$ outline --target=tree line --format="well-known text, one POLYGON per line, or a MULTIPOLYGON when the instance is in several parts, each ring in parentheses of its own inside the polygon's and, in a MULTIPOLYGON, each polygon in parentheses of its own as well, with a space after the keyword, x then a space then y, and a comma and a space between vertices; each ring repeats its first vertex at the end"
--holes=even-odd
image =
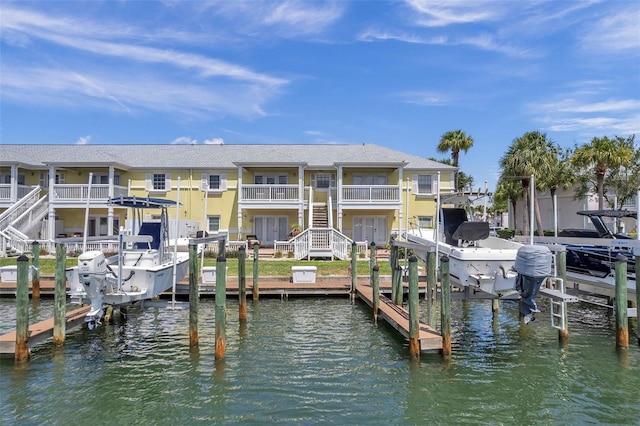
MULTIPOLYGON (((640 148, 635 142, 635 136, 594 137, 590 142, 570 148, 563 148, 539 131, 532 131, 524 134, 514 140, 500 159, 499 165, 501 170, 491 209, 493 213, 506 212, 509 202, 514 212, 521 199, 529 212, 532 201, 534 209, 537 235, 543 235, 543 229, 537 194, 540 190, 549 190, 553 200, 558 189, 564 190, 574 187, 574 199, 583 198, 590 194, 597 194, 599 209, 614 207, 615 203, 622 205, 634 199, 640 186, 640 148), (531 176, 535 177, 534 200, 529 200, 531 191, 531 176)), ((461 151, 466 152, 473 146, 474 139, 460 129, 443 134, 437 148, 439 152, 451 152, 452 161, 443 161, 458 168, 459 155, 461 151)), ((460 191, 473 186, 473 178, 459 171, 454 182, 456 190, 460 191)), ((524 215, 523 230, 529 229, 528 215, 524 215)), ((517 219, 514 214, 513 228, 518 229, 517 219)))

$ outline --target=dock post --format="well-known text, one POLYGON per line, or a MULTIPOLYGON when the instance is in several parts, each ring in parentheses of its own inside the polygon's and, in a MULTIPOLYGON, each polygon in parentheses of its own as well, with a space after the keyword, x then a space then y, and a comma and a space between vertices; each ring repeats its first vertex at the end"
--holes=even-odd
POLYGON ((239 321, 246 321, 247 317, 246 292, 246 274, 245 270, 246 256, 246 247, 240 247, 238 253, 238 275, 239 297, 239 321))
POLYGON ((258 300, 259 298, 259 245, 256 241, 253 246, 254 257, 253 260, 253 277, 252 296, 253 300, 258 300))
POLYGON ((450 296, 451 292, 449 272, 449 257, 445 255, 441 257, 440 261, 441 273, 441 318, 442 350, 442 356, 446 358, 450 357, 451 353, 451 336, 450 332, 451 326, 451 319, 450 296))
POLYGON ((357 245, 355 241, 353 241, 351 247, 351 292, 352 298, 355 297, 356 290, 357 286, 357 245))
POLYGON ((377 262, 376 257, 376 246, 375 242, 372 241, 370 245, 370 257, 369 261, 370 271, 372 271, 373 267, 377 262))
POLYGON ((64 342, 66 334, 66 276, 65 272, 66 268, 66 246, 63 244, 56 243, 55 285, 54 292, 54 319, 53 342, 55 346, 61 346, 64 342))
POLYGON ((32 298, 40 298, 40 281, 39 264, 40 246, 38 242, 34 241, 32 244, 32 278, 31 282, 32 290, 32 298))
POLYGON ((372 269, 372 280, 371 284, 372 288, 373 308, 374 323, 378 324, 377 322, 379 307, 379 265, 375 264, 372 269))
POLYGON ((226 240, 224 239, 220 239, 222 240, 218 240, 218 257, 225 257, 226 259, 226 240))
POLYGON ((199 345, 198 320, 199 298, 198 272, 199 270, 198 265, 197 244, 189 244, 188 248, 189 250, 189 337, 190 347, 195 347, 199 345))
MULTIPOLYGON (((637 308, 636 315, 636 330, 638 339, 638 343, 640 346, 640 289, 638 285, 638 277, 637 273, 640 269, 640 248, 636 248, 635 264, 636 278, 636 310, 637 308)), ((640 236, 640 227, 637 227, 637 231, 640 236)))
POLYGON ((409 283, 408 309, 409 311, 409 341, 410 357, 413 359, 420 359, 420 350, 421 352, 419 337, 419 307, 418 300, 419 298, 417 257, 413 255, 409 258, 409 275, 408 279, 409 283))
POLYGON ((29 348, 29 270, 29 260, 27 256, 23 254, 17 258, 17 280, 16 303, 16 331, 15 352, 14 356, 17 363, 23 362, 28 360, 30 355, 29 348))
POLYGON ((226 258, 222 256, 218 256, 216 264, 216 283, 215 306, 215 358, 216 360, 224 358, 226 350, 226 265, 226 258))
POLYGON ((628 326, 627 295, 627 264, 626 257, 621 254, 617 254, 615 266, 615 304, 616 308, 615 312, 616 316, 616 348, 627 349, 629 345, 628 326))
MULTIPOLYGON (((560 279, 562 279, 563 285, 563 292, 566 291, 567 282, 566 271, 566 247, 560 246, 558 251, 556 253, 556 264, 557 274, 560 279)), ((558 330, 558 334, 559 342, 563 343, 567 342, 569 337, 568 322, 567 303, 562 301, 563 305, 563 313, 564 311, 563 319, 564 327, 562 330, 558 330)))
POLYGON ((391 281, 391 299, 395 304, 396 296, 396 267, 399 255, 399 248, 394 243, 394 239, 392 236, 391 240, 390 255, 391 281))
POLYGON ((427 303, 428 325, 435 329, 437 320, 436 317, 436 308, 435 304, 436 300, 436 255, 434 247, 430 247, 427 256, 427 262, 426 266, 427 270, 427 291, 425 297, 427 303))
POLYGON ((394 303, 399 306, 402 306, 404 294, 403 293, 403 280, 402 267, 399 265, 395 265, 395 274, 393 278, 393 284, 395 288, 395 298, 394 303))

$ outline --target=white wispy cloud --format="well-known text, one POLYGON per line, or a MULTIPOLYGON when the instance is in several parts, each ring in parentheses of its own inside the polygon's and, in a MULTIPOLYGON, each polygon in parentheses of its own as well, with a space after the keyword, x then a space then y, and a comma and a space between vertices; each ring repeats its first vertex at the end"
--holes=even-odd
POLYGON ((194 139, 190 137, 186 136, 181 136, 171 141, 170 144, 175 145, 194 145, 198 143, 197 139, 194 139))
POLYGON ((3 8, 3 41, 15 48, 28 48, 34 43, 43 41, 54 45, 62 54, 48 55, 49 64, 4 56, 1 91, 3 98, 25 103, 107 108, 132 114, 139 108, 182 114, 205 116, 212 113, 248 116, 264 115, 264 104, 279 94, 282 87, 288 84, 288 80, 254 71, 247 67, 196 53, 151 45, 126 43, 121 41, 124 36, 134 41, 139 33, 141 39, 146 40, 145 29, 86 21, 80 22, 70 17, 50 17, 41 13, 12 8, 3 8), (67 62, 64 55, 73 50, 86 53, 80 62, 78 54, 67 62))
POLYGON ((265 38, 282 37, 286 38, 307 35, 315 35, 323 33, 343 17, 347 6, 347 2, 327 1, 309 1, 288 0, 280 2, 262 1, 243 2, 215 1, 209 3, 209 8, 214 12, 238 23, 243 32, 254 36, 259 35, 265 38))
POLYGON ((436 106, 449 104, 454 101, 450 96, 434 91, 407 91, 396 94, 396 97, 402 100, 402 102, 424 106, 436 106))
POLYGON ((406 4, 416 12, 418 13, 415 20, 418 25, 429 27, 441 27, 456 24, 461 24, 474 23, 495 20, 501 17, 505 11, 505 9, 502 2, 477 0, 473 1, 457 0, 442 1, 426 0, 407 0, 406 4))
POLYGON ((215 138, 208 139, 203 142, 203 144, 208 145, 223 145, 224 143, 224 139, 219 137, 213 137, 215 138))
POLYGON ((597 90, 585 91, 578 89, 576 91, 559 94, 556 100, 528 104, 527 108, 548 131, 567 132, 575 132, 585 135, 615 134, 624 135, 640 133, 640 100, 634 99, 604 98, 607 93, 598 93, 597 90))
POLYGON ((606 55, 614 53, 628 52, 637 58, 640 51, 640 6, 633 2, 628 2, 628 7, 603 16, 589 22, 584 27, 584 33, 580 38, 584 48, 588 50, 594 50, 606 55))
POLYGON ((75 144, 80 145, 85 145, 89 143, 91 139, 92 136, 90 135, 85 135, 87 136, 82 136, 77 140, 75 144))

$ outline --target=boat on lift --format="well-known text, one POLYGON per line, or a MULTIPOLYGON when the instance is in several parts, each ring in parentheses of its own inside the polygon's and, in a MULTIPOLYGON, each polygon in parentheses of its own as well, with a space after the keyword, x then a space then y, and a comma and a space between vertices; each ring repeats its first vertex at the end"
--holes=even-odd
POLYGON ((578 211, 577 215, 588 217, 594 229, 565 229, 558 233, 558 237, 570 239, 565 245, 567 250, 567 271, 584 274, 602 278, 613 275, 615 271, 615 266, 617 255, 623 255, 627 261, 628 279, 635 280, 636 273, 633 246, 635 242, 631 236, 613 231, 608 227, 603 218, 613 218, 617 219, 630 218, 637 219, 637 212, 624 209, 619 210, 594 210, 578 211), (584 239, 584 243, 579 240, 584 239))
POLYGON ((88 328, 92 329, 102 322, 106 311, 126 305, 154 298, 173 287, 188 274, 189 253, 176 239, 169 241, 168 207, 180 205, 175 201, 155 198, 117 197, 109 200, 109 204, 116 207, 133 209, 133 223, 138 223, 138 232, 134 235, 121 227, 118 237, 118 254, 106 258, 102 251, 91 250, 83 252, 78 258, 78 265, 66 270, 67 279, 71 289, 70 294, 71 298, 90 302, 91 307, 85 318, 88 328), (161 214, 154 213, 154 219, 143 218, 143 213, 150 210, 159 211, 161 214))
POLYGON ((484 292, 500 297, 515 293, 517 273, 513 268, 519 249, 524 245, 490 235, 490 223, 483 221, 470 221, 465 208, 461 207, 440 208, 440 219, 435 229, 416 228, 408 230, 406 234, 406 240, 437 251, 438 256, 447 255, 449 259, 449 270, 451 283, 458 287, 472 287, 484 292))

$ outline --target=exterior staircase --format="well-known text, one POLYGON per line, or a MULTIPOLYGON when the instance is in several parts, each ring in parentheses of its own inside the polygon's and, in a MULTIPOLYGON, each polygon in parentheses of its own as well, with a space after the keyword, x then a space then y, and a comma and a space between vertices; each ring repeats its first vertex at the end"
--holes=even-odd
POLYGON ((3 212, 0 216, 0 245, 2 249, 0 256, 5 256, 11 254, 20 254, 30 251, 31 247, 31 240, 34 240, 36 235, 40 228, 40 222, 48 213, 48 200, 47 195, 41 195, 41 187, 34 187, 34 189, 15 203, 13 206, 3 212))
POLYGON ((329 228, 328 213, 328 209, 326 204, 313 204, 313 221, 312 228, 329 228))

